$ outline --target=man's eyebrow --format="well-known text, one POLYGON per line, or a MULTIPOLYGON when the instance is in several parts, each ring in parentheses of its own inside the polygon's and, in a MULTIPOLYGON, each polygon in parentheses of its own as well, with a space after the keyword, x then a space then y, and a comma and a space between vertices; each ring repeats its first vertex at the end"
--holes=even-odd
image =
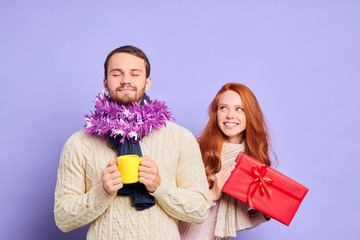
POLYGON ((121 69, 116 68, 109 71, 111 72, 116 71, 120 71, 121 73, 121 69))
MULTIPOLYGON (((122 69, 116 68, 115 69, 111 69, 110 72, 117 71, 123 72, 122 71, 122 69)), ((130 69, 130 71, 136 71, 143 72, 141 69, 130 69)))

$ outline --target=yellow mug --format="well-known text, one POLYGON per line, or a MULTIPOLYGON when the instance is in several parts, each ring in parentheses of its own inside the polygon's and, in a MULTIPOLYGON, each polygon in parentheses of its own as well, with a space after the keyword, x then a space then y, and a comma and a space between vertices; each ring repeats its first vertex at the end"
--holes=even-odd
POLYGON ((138 182, 139 178, 139 166, 142 160, 138 155, 123 155, 118 157, 117 158, 117 163, 120 174, 122 179, 122 183, 127 184, 134 183, 138 182))

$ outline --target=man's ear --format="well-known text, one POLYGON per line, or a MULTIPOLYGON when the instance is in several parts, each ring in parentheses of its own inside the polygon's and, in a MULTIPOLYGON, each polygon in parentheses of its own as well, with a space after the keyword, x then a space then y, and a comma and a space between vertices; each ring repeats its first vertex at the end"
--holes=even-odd
POLYGON ((145 91, 148 91, 150 89, 152 82, 151 76, 150 78, 149 76, 146 80, 145 87, 145 91))
POLYGON ((109 92, 109 90, 107 84, 107 80, 105 77, 103 80, 103 84, 106 91, 109 92))

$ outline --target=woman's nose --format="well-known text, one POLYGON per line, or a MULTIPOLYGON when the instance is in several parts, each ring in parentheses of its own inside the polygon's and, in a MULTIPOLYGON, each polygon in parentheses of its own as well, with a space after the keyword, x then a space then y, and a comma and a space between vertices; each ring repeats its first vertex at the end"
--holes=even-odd
POLYGON ((232 119, 234 116, 232 109, 231 111, 230 109, 227 113, 226 117, 229 119, 232 119))

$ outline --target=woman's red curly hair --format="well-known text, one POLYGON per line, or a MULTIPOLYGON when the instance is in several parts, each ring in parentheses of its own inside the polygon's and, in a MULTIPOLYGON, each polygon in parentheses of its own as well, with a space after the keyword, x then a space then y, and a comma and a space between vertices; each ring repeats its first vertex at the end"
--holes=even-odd
POLYGON ((251 156, 269 166, 271 163, 268 152, 270 147, 268 129, 263 114, 256 98, 252 91, 244 85, 239 83, 228 83, 221 88, 209 106, 209 120, 199 140, 199 143, 206 172, 208 181, 211 189, 213 182, 210 177, 221 170, 221 153, 223 142, 226 142, 226 137, 219 128, 217 122, 217 114, 219 99, 222 93, 229 91, 233 91, 239 94, 241 98, 246 119, 246 128, 244 132, 245 148, 245 153, 251 156))

